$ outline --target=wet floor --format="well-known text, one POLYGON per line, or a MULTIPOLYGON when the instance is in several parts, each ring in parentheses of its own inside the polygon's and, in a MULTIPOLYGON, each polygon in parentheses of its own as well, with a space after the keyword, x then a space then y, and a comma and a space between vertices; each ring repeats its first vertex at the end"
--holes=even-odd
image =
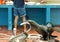
MULTIPOLYGON (((9 32, 6 26, 2 26, 4 27, 0 27, 0 42, 9 42, 9 38, 13 35, 12 30, 10 31, 9 32)), ((59 36, 55 39, 60 40, 60 33, 59 32, 55 31, 51 34, 57 36, 59 36)), ((17 35, 23 32, 23 27, 18 27, 17 31, 17 35)), ((37 34, 39 33, 35 31, 34 27, 32 27, 31 31, 27 34, 37 34)), ((27 42, 31 42, 31 40, 27 39, 27 42)), ((55 27, 55 29, 56 31, 56 28, 59 28, 57 27, 55 27)), ((46 41, 42 41, 43 42, 48 42, 46 41)), ((40 41, 40 42, 41 42, 41 41, 40 41)))

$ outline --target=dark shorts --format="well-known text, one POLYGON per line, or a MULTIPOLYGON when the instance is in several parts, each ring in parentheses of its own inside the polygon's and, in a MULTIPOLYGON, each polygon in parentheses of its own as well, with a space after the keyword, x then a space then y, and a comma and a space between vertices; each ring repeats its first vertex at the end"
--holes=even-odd
POLYGON ((25 8, 18 8, 14 7, 14 16, 18 16, 17 15, 20 17, 26 16, 26 13, 25 8))

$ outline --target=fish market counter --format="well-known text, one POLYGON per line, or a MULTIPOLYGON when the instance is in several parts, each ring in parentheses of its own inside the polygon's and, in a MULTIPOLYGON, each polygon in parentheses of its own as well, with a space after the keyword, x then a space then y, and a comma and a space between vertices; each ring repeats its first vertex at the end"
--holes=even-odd
MULTIPOLYGON (((60 22, 59 16, 60 18, 60 5, 51 5, 45 4, 47 5, 28 5, 24 6, 26 7, 26 11, 27 17, 26 15, 27 19, 35 20, 37 23, 42 24, 46 24, 47 22, 51 22, 56 25, 60 25, 59 20, 60 22), (56 18, 56 16, 57 16, 57 17, 56 18), (56 23, 56 21, 57 21, 57 22, 56 23)), ((8 26, 8 30, 12 30, 13 20, 14 20, 13 11, 13 6, 11 5, 0 5, 0 26, 7 25, 8 26)), ((22 23, 20 22, 19 20, 18 24, 22 23)))

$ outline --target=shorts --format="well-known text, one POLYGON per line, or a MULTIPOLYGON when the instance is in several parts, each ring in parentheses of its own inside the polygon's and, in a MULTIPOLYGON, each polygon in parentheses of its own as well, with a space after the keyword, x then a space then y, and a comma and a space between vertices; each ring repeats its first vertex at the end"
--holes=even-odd
POLYGON ((14 16, 17 16, 21 17, 26 16, 26 13, 25 8, 18 8, 14 7, 14 16))

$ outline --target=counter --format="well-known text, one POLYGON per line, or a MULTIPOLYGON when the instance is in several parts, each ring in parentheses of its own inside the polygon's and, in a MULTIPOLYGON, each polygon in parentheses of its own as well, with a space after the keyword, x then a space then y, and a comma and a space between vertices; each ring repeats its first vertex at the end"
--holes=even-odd
MULTIPOLYGON (((59 20, 60 22, 59 16, 60 18, 60 5, 56 5, 50 4, 52 5, 45 4, 47 5, 28 5, 24 6, 26 7, 27 18, 33 20, 34 20, 40 24, 44 24, 43 25, 47 23, 47 22, 51 22, 56 25, 60 25, 59 20), (56 16, 58 17, 55 17, 56 16), (34 17, 34 18, 33 19, 33 17, 34 17), (57 22, 56 23, 56 21, 57 21, 57 22)), ((13 21, 13 14, 12 16, 13 12, 13 6, 11 5, 0 5, 0 25, 8 25, 8 30, 12 30, 12 26, 13 24, 12 19, 13 21)), ((19 21, 19 23, 20 23, 20 22, 19 21)))

